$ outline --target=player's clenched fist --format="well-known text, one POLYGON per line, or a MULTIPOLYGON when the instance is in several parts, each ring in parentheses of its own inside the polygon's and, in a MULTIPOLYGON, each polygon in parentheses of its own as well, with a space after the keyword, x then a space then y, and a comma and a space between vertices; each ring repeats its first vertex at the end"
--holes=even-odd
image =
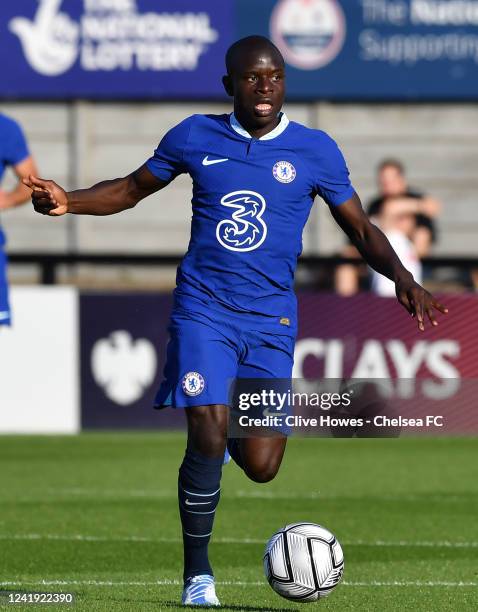
POLYGON ((32 202, 35 211, 41 214, 52 216, 60 216, 68 212, 68 199, 65 191, 57 184, 51 180, 44 180, 31 175, 27 178, 23 179, 23 183, 32 190, 32 202))

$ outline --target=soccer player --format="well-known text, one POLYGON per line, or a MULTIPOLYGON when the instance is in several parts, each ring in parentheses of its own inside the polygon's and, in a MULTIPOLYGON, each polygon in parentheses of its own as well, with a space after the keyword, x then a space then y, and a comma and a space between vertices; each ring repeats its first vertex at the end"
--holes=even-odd
POLYGON ((182 603, 188 605, 219 605, 207 550, 220 493, 221 470, 227 442, 229 453, 249 478, 260 483, 272 480, 278 471, 286 445, 285 435, 227 440, 228 414, 228 379, 253 378, 290 379, 297 325, 293 278, 301 243, 302 231, 316 195, 323 197, 334 217, 370 265, 395 282, 399 302, 418 320, 418 328, 423 331, 426 317, 436 326, 433 310, 447 311, 413 280, 412 276, 402 265, 383 234, 370 223, 351 184, 345 161, 335 142, 327 134, 290 122, 282 111, 285 89, 284 61, 279 51, 267 38, 252 36, 233 43, 226 55, 227 74, 223 79, 224 87, 234 101, 234 112, 229 115, 194 115, 167 132, 152 156, 142 167, 126 177, 100 183, 90 188, 67 193, 53 181, 29 177, 35 211, 55 217, 66 213, 105 215, 131 208, 143 198, 167 186, 176 176, 187 172, 193 180, 193 215, 189 248, 178 270, 164 380, 157 396, 157 404, 186 408, 188 427, 187 449, 179 472, 178 493, 184 545, 184 589, 182 603))
MULTIPOLYGON (((35 163, 29 152, 26 140, 21 128, 17 122, 4 114, 0 113, 0 181, 3 176, 7 167, 12 168, 18 179, 14 189, 8 192, 0 189, 0 213, 30 201, 31 192, 22 182, 23 178, 36 173, 35 163)), ((6 238, 0 224, 0 326, 11 324, 11 315, 8 296, 7 263, 7 257, 5 251, 6 238)))

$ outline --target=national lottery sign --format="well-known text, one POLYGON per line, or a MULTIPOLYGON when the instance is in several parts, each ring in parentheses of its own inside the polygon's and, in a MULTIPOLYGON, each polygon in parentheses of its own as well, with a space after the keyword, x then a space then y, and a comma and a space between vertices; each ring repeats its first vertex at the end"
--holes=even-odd
POLYGON ((271 38, 283 53, 288 67, 288 99, 383 100, 470 100, 478 98, 478 0, 17 0, 0 3, 0 53, 3 60, 0 96, 6 98, 43 99, 47 98, 172 99, 225 99, 220 77, 224 74, 224 54, 231 42, 245 35, 262 34, 271 38))
POLYGON ((78 97, 105 98, 217 97, 224 64, 224 53, 233 36, 229 2, 185 0, 17 0, 0 3, 0 50, 4 59, 2 77, 0 81, 0 95, 12 97, 43 98, 74 98, 78 97))

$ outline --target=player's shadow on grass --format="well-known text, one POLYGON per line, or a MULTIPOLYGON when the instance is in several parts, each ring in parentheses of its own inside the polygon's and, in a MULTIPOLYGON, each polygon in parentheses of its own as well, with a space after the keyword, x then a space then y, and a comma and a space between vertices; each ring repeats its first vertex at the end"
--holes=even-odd
MULTIPOLYGON (((225 604, 218 607, 211 608, 210 606, 194 606, 194 609, 211 611, 211 609, 220 610, 228 610, 240 612, 290 612, 291 608, 283 608, 267 606, 229 605, 225 604)), ((177 609, 182 607, 177 600, 161 601, 154 599, 131 599, 108 597, 109 602, 114 601, 124 603, 131 603, 138 604, 142 603, 155 604, 160 604, 162 609, 172 608, 173 609, 177 609)), ((102 599, 100 599, 92 598, 98 601, 106 601, 102 599)))
MULTIPOLYGON (((221 606, 212 608, 209 606, 194 606, 195 609, 202 609, 211 611, 211 609, 220 610, 230 610, 240 612, 290 612, 291 608, 282 608, 267 606, 232 605, 222 604, 221 606)), ((178 601, 164 601, 160 604, 166 608, 178 608, 178 601)))

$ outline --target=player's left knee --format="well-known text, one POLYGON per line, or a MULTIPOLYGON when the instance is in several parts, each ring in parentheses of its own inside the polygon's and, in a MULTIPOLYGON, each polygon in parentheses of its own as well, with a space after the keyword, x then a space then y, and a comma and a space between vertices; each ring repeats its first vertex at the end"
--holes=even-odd
POLYGON ((244 470, 246 474, 249 478, 255 482, 260 483, 266 483, 272 481, 278 473, 280 464, 267 464, 260 466, 245 466, 244 470))

